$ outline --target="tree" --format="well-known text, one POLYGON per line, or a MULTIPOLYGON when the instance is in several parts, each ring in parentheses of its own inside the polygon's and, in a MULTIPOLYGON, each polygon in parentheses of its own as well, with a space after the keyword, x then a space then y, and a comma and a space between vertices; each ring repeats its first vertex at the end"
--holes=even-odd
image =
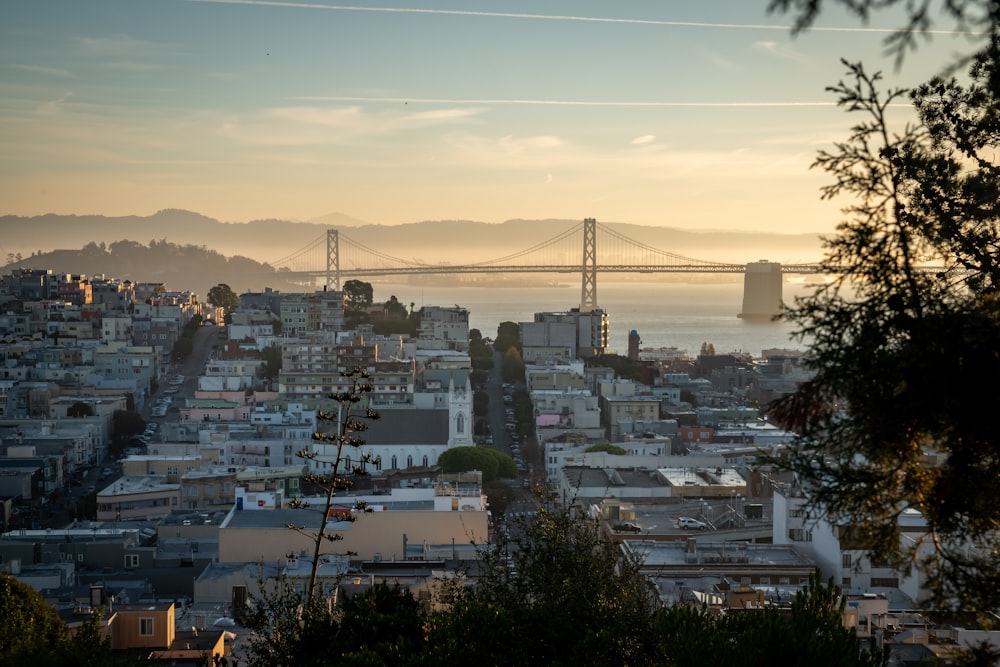
POLYGON ((506 510, 515 499, 514 492, 508 482, 497 481, 483 484, 483 492, 487 497, 491 514, 494 516, 498 516, 506 512, 506 510))
POLYGON ((994 95, 1000 91, 1000 79, 993 37, 1000 22, 1000 7, 991 0, 940 0, 938 11, 933 11, 934 3, 930 0, 915 2, 908 0, 825 0, 769 0, 767 8, 768 12, 791 13, 796 15, 793 32, 798 33, 809 29, 820 14, 823 5, 838 4, 867 24, 873 13, 902 5, 905 24, 885 39, 886 51, 894 56, 897 68, 902 64, 907 53, 918 48, 918 38, 922 36, 929 41, 931 37, 930 30, 935 27, 935 18, 952 21, 952 29, 966 37, 972 46, 970 52, 958 55, 943 67, 941 73, 946 75, 978 60, 989 63, 984 79, 994 95))
MULTIPOLYGON (((367 475, 369 465, 380 466, 380 460, 361 450, 366 441, 358 435, 368 428, 368 422, 379 418, 379 414, 366 404, 367 397, 374 389, 367 371, 357 367, 341 374, 348 389, 328 396, 338 405, 337 412, 321 412, 316 416, 321 425, 312 438, 323 449, 301 450, 296 455, 305 461, 329 464, 329 473, 307 472, 302 478, 304 483, 322 491, 322 506, 316 509, 318 528, 289 524, 288 528, 310 537, 314 545, 309 583, 301 592, 285 577, 266 583, 262 574, 259 580, 261 594, 255 595, 246 617, 247 627, 251 629, 249 665, 256 667, 275 665, 328 665, 332 657, 342 653, 339 616, 325 597, 318 581, 320 558, 327 543, 342 540, 342 535, 328 531, 327 525, 337 492, 352 489, 355 477, 367 475), (320 454, 328 445, 334 447, 330 460, 320 454), (349 453, 351 464, 347 464, 349 453)), ((296 509, 311 509, 310 502, 294 498, 288 505, 296 509)), ((371 512, 365 503, 357 502, 353 509, 359 512, 371 512)))
MULTIPOLYGON (((317 578, 322 550, 327 541, 336 541, 343 538, 340 534, 327 532, 327 524, 337 491, 345 491, 353 488, 353 478, 368 474, 368 464, 381 468, 381 460, 362 450, 366 440, 356 434, 368 429, 368 421, 380 419, 379 413, 367 405, 367 395, 374 391, 369 372, 359 366, 341 374, 350 388, 346 391, 331 394, 329 398, 338 404, 337 413, 319 412, 316 417, 321 424, 333 424, 334 431, 319 430, 311 436, 314 442, 335 447, 331 463, 331 472, 327 474, 309 472, 303 476, 303 481, 322 490, 324 503, 319 516, 319 528, 315 529, 294 525, 288 527, 308 535, 313 539, 314 547, 310 579, 306 597, 313 598, 317 593, 317 578), (353 451, 357 455, 350 455, 350 465, 346 458, 353 451)), ((317 450, 304 450, 298 451, 297 456, 308 462, 322 460, 317 450)), ((310 503, 296 499, 288 504, 294 508, 308 508, 310 503)), ((372 511, 360 501, 354 508, 358 511, 372 511)))
POLYGON ((816 667, 883 667, 888 664, 889 649, 875 650, 864 645, 853 629, 845 628, 843 622, 844 601, 833 584, 823 585, 816 573, 804 590, 797 593, 788 612, 774 608, 758 610, 734 610, 727 614, 713 615, 700 608, 677 605, 664 608, 656 613, 655 634, 663 664, 679 666, 716 665, 742 665, 746 667, 781 665, 810 665, 816 667))
POLYGON ((305 596, 285 575, 267 582, 261 574, 258 578, 259 593, 244 613, 244 623, 249 630, 246 660, 249 667, 272 667, 276 665, 294 665, 306 667, 320 667, 329 664, 329 657, 336 654, 336 646, 332 640, 336 635, 339 625, 331 607, 319 596, 305 596))
POLYGON ((66 632, 65 627, 55 610, 44 602, 40 595, 28 585, 6 574, 0 574, 0 618, 4 619, 0 626, 0 663, 14 665, 25 665, 40 661, 65 640, 66 632))
POLYGON ((586 453, 596 453, 601 452, 616 455, 625 455, 629 452, 623 448, 609 443, 600 443, 588 447, 583 451, 586 453))
POLYGON ((175 361, 181 361, 188 357, 192 353, 194 346, 193 339, 190 337, 181 337, 176 340, 170 354, 175 361))
POLYGON ((501 536, 496 549, 484 553, 478 584, 466 587, 460 585, 448 590, 453 604, 449 611, 429 618, 429 657, 441 664, 462 660, 495 665, 568 665, 575 664, 630 665, 658 664, 652 650, 652 621, 658 602, 635 561, 624 559, 614 544, 602 537, 597 521, 540 502, 536 520, 526 522, 509 543, 501 536))
POLYGON ((133 435, 137 435, 142 433, 146 427, 146 423, 143 417, 137 412, 128 410, 115 410, 112 414, 112 431, 115 437, 124 439, 133 435))
POLYGON ((498 325, 497 336, 493 344, 494 350, 505 354, 510 347, 519 347, 520 343, 520 329, 517 323, 509 321, 505 321, 498 325))
POLYGON ((488 447, 468 446, 466 447, 453 447, 446 450, 439 456, 437 463, 445 473, 457 473, 473 471, 480 471, 482 475, 482 481, 486 483, 494 481, 497 477, 499 470, 498 458, 492 452, 500 453, 488 447))
POLYGON ((341 660, 334 664, 380 667, 391 667, 414 663, 423 649, 423 619, 419 605, 409 590, 382 582, 367 590, 348 598, 343 605, 342 616, 334 642, 341 660))
POLYGON ((1000 504, 1000 447, 990 417, 1000 409, 1000 391, 995 382, 1000 366, 996 340, 1000 340, 1000 167, 995 162, 999 106, 992 90, 989 67, 973 65, 971 86, 935 79, 911 94, 922 123, 893 135, 886 121, 886 109, 906 94, 902 90, 879 91, 879 74, 869 75, 860 64, 847 64, 850 79, 831 89, 848 110, 863 115, 847 141, 819 154, 815 164, 834 176, 823 197, 848 196, 854 198, 834 236, 827 239, 823 269, 839 278, 796 302, 788 315, 811 342, 806 364, 814 377, 770 408, 771 415, 798 434, 785 465, 797 474, 809 496, 810 509, 852 526, 853 538, 902 572, 922 571, 934 606, 984 611, 1000 606, 1000 572, 995 555, 1000 547, 1000 504), (927 537, 900 534, 903 516, 916 510, 926 524, 927 537), (928 271, 928 262, 947 267, 928 271))
POLYGON ((383 306, 383 315, 384 319, 395 320, 408 320, 408 315, 407 310, 405 305, 399 301, 395 295, 391 295, 389 300, 386 301, 383 306))
POLYGON ((273 380, 278 378, 282 365, 281 350, 279 346, 275 345, 270 345, 261 350, 261 358, 264 363, 262 371, 264 378, 273 380))
POLYGON ((343 293, 345 302, 345 306, 349 309, 358 311, 366 309, 372 305, 374 292, 371 284, 359 280, 353 279, 345 282, 343 286, 343 293))
POLYGON ((94 416, 93 406, 83 401, 75 401, 67 410, 67 416, 71 418, 81 418, 94 416))
POLYGON ((487 416, 489 404, 489 396, 487 392, 483 391, 476 391, 473 395, 473 413, 478 417, 482 417, 487 416))
POLYGON ((209 289, 207 299, 209 304, 218 308, 223 308, 227 323, 231 314, 239 306, 239 298, 229 285, 224 283, 221 283, 209 289))
POLYGON ((505 382, 514 383, 523 382, 525 378, 525 366, 517 347, 511 346, 506 351, 501 362, 501 373, 502 377, 505 382))

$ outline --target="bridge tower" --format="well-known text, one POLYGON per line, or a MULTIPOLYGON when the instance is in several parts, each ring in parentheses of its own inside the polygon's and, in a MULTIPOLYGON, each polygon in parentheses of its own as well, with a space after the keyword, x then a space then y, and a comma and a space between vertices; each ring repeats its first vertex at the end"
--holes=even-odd
POLYGON ((339 250, 339 233, 337 229, 327 229, 326 278, 326 288, 337 291, 341 290, 340 275, 339 250))
POLYGON ((769 320, 782 313, 782 295, 783 277, 781 264, 764 260, 746 264, 742 311, 737 317, 752 320, 769 320))
POLYGON ((582 270, 582 284, 580 308, 580 312, 589 312, 597 309, 597 273, 596 250, 596 218, 586 218, 583 222, 583 245, 582 270))

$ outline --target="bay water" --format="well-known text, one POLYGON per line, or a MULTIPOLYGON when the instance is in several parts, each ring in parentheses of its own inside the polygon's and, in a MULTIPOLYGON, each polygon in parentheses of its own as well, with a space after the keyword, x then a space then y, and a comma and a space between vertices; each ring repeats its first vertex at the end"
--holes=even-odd
MULTIPOLYGON (((792 337, 796 326, 786 321, 749 321, 737 317, 742 308, 743 286, 741 278, 738 282, 712 283, 652 282, 597 282, 597 302, 609 315, 611 349, 622 355, 627 353, 629 331, 637 330, 642 348, 676 347, 696 356, 704 343, 710 343, 718 354, 737 351, 760 357, 763 349, 774 348, 805 350, 806 344, 792 337)), ((379 283, 373 285, 376 304, 395 295, 402 304, 420 306, 460 306, 470 311, 470 328, 478 328, 485 337, 495 338, 499 323, 532 321, 536 312, 568 310, 580 306, 581 286, 567 280, 563 286, 513 287, 453 286, 379 283)), ((782 298, 787 302, 811 289, 807 284, 785 282, 782 298)))

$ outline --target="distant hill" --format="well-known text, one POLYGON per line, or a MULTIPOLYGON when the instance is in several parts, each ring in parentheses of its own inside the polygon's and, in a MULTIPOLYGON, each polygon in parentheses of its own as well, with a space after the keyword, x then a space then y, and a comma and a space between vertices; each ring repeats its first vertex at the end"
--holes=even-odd
POLYGON ((204 300, 210 288, 221 283, 228 284, 235 292, 260 291, 265 287, 283 291, 306 291, 314 288, 292 282, 271 267, 247 258, 236 256, 228 258, 214 251, 191 245, 184 246, 166 242, 153 242, 148 245, 126 240, 108 244, 91 242, 79 250, 62 249, 35 255, 0 268, 0 273, 7 274, 16 268, 47 268, 59 273, 82 274, 89 276, 101 275, 140 282, 161 282, 170 291, 192 291, 204 300))
MULTIPOLYGON (((340 228, 342 237, 392 256, 429 263, 465 263, 493 259, 532 247, 580 224, 580 220, 509 220, 500 224, 458 220, 425 221, 393 226, 369 224, 338 212, 309 222, 278 220, 257 220, 244 223, 222 222, 190 211, 166 209, 149 216, 47 215, 30 217, 0 216, 0 246, 5 254, 28 257, 33 253, 127 240, 148 245, 152 241, 200 247, 229 256, 242 256, 273 265, 279 260, 323 238, 330 226, 340 228)), ((701 232, 600 221, 602 225, 648 246, 692 258, 724 262, 748 262, 764 259, 786 262, 813 262, 822 256, 817 234, 773 234, 723 231, 701 232)), ((342 257, 348 251, 341 241, 342 257)))

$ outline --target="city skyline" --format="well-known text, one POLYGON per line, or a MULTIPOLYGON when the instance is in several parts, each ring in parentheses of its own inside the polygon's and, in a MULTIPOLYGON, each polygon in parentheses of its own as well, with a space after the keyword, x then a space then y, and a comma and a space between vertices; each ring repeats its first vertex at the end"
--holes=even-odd
MULTIPOLYGON (((311 220, 336 212, 378 225, 454 218, 498 223, 509 219, 584 218, 703 231, 724 229, 789 233, 832 232, 845 202, 819 200, 825 174, 809 169, 817 151, 845 138, 854 121, 824 89, 844 77, 843 57, 883 72, 885 87, 910 87, 937 73, 967 41, 937 32, 898 68, 884 53, 883 41, 903 20, 891 14, 877 15, 867 27, 829 6, 814 30, 793 37, 790 17, 766 14, 766 2, 666 3, 643 1, 612 5, 598 2, 502 3, 422 2, 419 6, 382 2, 365 5, 244 0, 172 0, 140 4, 115 0, 80 3, 57 0, 2 8, 0 132, 3 214, 147 215, 163 208, 186 208, 229 223, 268 218, 311 220)), ((908 107, 893 109, 900 123, 911 117, 908 107)))

